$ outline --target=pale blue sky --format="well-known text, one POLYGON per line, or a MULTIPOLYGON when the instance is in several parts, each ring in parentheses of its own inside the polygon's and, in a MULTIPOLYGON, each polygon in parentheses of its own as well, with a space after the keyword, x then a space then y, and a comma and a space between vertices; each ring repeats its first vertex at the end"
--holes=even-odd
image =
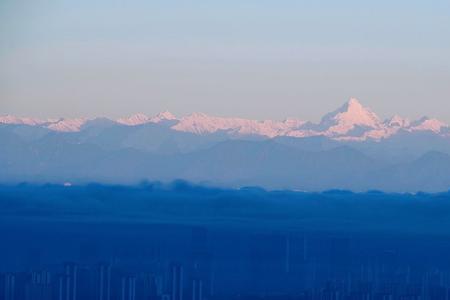
POLYGON ((424 115, 434 116, 450 123, 450 1, 265 1, 261 0, 195 1, 85 1, 40 1, 0 0, 0 115, 6 113, 39 117, 109 116, 116 117, 137 112, 153 114, 166 109, 180 116, 197 110, 215 115, 281 119, 287 116, 315 120, 354 96, 385 118, 396 112, 412 118, 424 115))

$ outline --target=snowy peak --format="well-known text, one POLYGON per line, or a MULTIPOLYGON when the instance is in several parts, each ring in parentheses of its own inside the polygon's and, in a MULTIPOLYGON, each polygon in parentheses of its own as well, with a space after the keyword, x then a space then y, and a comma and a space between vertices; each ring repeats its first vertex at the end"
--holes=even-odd
POLYGON ((337 136, 345 134, 357 127, 378 128, 382 125, 379 117, 368 108, 364 107, 356 98, 352 98, 338 109, 324 116, 320 122, 319 127, 324 130, 326 135, 331 136, 337 136))
POLYGON ((117 122, 118 123, 129 126, 134 126, 144 124, 149 122, 150 121, 149 117, 144 114, 140 113, 138 113, 128 117, 120 118, 116 120, 117 122))
POLYGON ((155 116, 150 119, 150 122, 157 123, 161 122, 162 121, 170 121, 177 120, 176 116, 172 114, 172 113, 168 111, 164 111, 159 113, 155 116))
POLYGON ((345 114, 350 114, 354 116, 358 116, 372 113, 369 109, 365 107, 360 103, 358 99, 354 98, 351 98, 339 108, 335 111, 332 113, 336 114, 338 113, 345 114))
POLYGON ((80 131, 82 126, 89 120, 85 118, 79 118, 67 119, 61 118, 63 119, 55 120, 56 121, 51 120, 47 123, 46 128, 56 131, 65 132, 75 132, 80 131))
POLYGON ((363 112, 368 111, 369 109, 364 107, 359 101, 357 98, 351 97, 348 101, 344 103, 341 107, 336 110, 337 111, 343 113, 348 112, 352 112, 357 114, 363 112))
POLYGON ((427 117, 424 117, 419 120, 416 121, 411 124, 410 131, 431 131, 435 133, 441 133, 442 129, 447 129, 449 126, 445 123, 441 121, 436 119, 432 119, 427 117))

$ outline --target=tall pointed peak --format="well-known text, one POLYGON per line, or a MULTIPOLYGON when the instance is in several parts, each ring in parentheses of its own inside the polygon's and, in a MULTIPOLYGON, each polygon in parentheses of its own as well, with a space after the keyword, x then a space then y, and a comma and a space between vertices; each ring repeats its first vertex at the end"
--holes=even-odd
POLYGON ((356 113, 362 113, 360 112, 370 111, 370 109, 363 106, 359 100, 356 98, 352 97, 337 110, 340 112, 347 112, 352 111, 356 113))
POLYGON ((359 100, 357 98, 353 97, 352 97, 346 102, 348 103, 346 103, 348 107, 363 107, 359 100))
POLYGON ((342 106, 336 110, 324 116, 321 121, 320 126, 321 130, 325 130, 329 136, 345 134, 357 126, 371 128, 378 128, 381 124, 379 117, 368 108, 364 107, 356 98, 352 97, 342 106))
POLYGON ((374 121, 379 121, 378 115, 374 114, 371 109, 366 107, 362 105, 358 99, 351 97, 346 103, 336 110, 328 114, 323 117, 322 121, 330 120, 331 119, 335 120, 340 119, 345 119, 348 121, 352 121, 352 120, 356 121, 368 118, 374 121))

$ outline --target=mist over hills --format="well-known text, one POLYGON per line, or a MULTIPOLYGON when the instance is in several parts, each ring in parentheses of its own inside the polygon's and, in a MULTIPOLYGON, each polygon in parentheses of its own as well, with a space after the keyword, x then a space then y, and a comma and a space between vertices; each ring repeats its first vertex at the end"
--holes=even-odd
POLYGON ((130 186, 93 184, 68 186, 58 185, 0 185, 0 215, 5 221, 35 219, 100 223, 117 221, 135 223, 149 223, 205 225, 246 228, 269 228, 273 230, 306 230, 354 233, 359 232, 400 233, 419 234, 448 235, 450 222, 447 216, 450 210, 449 193, 430 193, 405 194, 376 192, 356 193, 345 191, 332 190, 319 193, 312 193, 285 191, 268 191, 258 188, 225 189, 193 185, 180 180, 166 184, 156 182, 130 186))
POLYGON ((449 127, 438 120, 423 118, 417 121, 409 121, 398 116, 383 121, 369 109, 364 107, 355 99, 351 99, 337 110, 324 116, 319 124, 289 119, 281 122, 212 117, 198 113, 178 119, 167 111, 152 118, 142 115, 114 120, 104 118, 65 120, 41 120, 8 116, 0 117, 0 181, 4 183, 31 182, 77 183, 96 182, 131 184, 147 180, 170 181, 178 179, 227 187, 258 186, 270 189, 290 189, 312 191, 332 189, 346 189, 361 191, 374 189, 400 192, 431 191, 447 191, 450 187, 450 144, 449 127))

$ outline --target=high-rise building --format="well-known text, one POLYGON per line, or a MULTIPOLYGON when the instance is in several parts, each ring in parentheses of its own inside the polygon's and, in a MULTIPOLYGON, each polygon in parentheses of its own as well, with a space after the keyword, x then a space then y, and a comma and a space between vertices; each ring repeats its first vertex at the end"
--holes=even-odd
POLYGON ((121 278, 121 286, 120 299, 123 300, 135 300, 136 298, 136 278, 131 276, 126 276, 121 278))
POLYGON ((31 271, 31 277, 26 285, 25 294, 25 299, 30 300, 51 300, 52 295, 51 276, 49 271, 31 271))
POLYGON ((183 267, 181 264, 177 263, 172 263, 170 266, 170 277, 169 284, 170 282, 169 288, 170 290, 171 300, 183 300, 183 267))
POLYGON ((64 266, 64 273, 59 275, 57 279, 56 285, 57 293, 57 300, 77 300, 78 294, 77 296, 78 286, 78 266, 73 263, 66 263, 64 266))
POLYGON ((97 269, 96 275, 95 290, 96 295, 95 298, 97 300, 110 300, 111 298, 111 266, 107 264, 100 264, 97 269))
POLYGON ((0 299, 10 300, 14 300, 15 299, 16 285, 16 277, 14 274, 8 273, 1 276, 0 287, 0 299))
POLYGON ((192 300, 202 300, 203 298, 203 281, 200 279, 196 278, 192 280, 192 300))
POLYGON ((153 274, 147 273, 143 273, 140 278, 141 280, 139 283, 138 288, 138 292, 137 297, 140 299, 159 299, 163 292, 161 287, 159 287, 159 285, 161 280, 160 276, 153 274))

